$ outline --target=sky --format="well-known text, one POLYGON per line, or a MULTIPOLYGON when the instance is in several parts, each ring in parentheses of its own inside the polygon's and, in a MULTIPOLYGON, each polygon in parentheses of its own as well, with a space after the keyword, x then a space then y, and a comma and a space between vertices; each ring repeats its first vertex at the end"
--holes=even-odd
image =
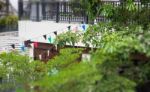
POLYGON ((18 0, 10 0, 10 1, 16 10, 18 10, 18 0))

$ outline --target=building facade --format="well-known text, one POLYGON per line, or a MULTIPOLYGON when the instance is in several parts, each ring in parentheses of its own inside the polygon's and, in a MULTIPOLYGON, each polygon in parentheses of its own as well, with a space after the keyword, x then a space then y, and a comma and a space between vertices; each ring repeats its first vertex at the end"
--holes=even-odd
POLYGON ((10 0, 0 0, 0 17, 8 15, 17 15, 18 14, 16 9, 14 8, 10 2, 10 0))

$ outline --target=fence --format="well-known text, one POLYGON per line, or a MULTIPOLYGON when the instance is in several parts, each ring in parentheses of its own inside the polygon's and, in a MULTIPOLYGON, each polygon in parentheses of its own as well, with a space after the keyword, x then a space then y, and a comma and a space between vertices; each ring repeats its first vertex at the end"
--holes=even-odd
POLYGON ((5 32, 18 31, 18 25, 10 25, 8 26, 4 25, 6 26, 0 25, 0 32, 5 32))
MULTIPOLYGON (((28 2, 30 1, 19 2, 19 18, 22 20, 31 20, 36 21, 47 20, 59 22, 81 22, 88 23, 89 21, 88 22, 89 17, 79 3, 63 2, 46 2, 43 0, 40 2, 28 2)), ((109 4, 113 6, 114 7, 120 6, 124 7, 125 3, 121 3, 120 1, 102 1, 101 5, 102 4, 109 4)), ((137 1, 133 4, 135 4, 137 8, 137 11, 140 11, 141 8, 146 7, 148 9, 150 9, 150 3, 145 4, 141 4, 141 2, 137 1)), ((96 21, 99 22, 103 21, 104 22, 110 21, 111 20, 107 18, 103 15, 101 13, 98 17, 97 15, 96 21)), ((123 16, 125 15, 121 15, 119 16, 123 16)), ((149 14, 150 16, 150 11, 149 14)))

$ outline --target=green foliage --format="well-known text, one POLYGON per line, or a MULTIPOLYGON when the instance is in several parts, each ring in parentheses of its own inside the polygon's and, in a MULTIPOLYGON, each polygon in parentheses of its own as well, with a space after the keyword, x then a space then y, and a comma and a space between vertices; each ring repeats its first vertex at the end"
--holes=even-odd
MULTIPOLYGON (((135 61, 130 58, 132 57, 131 54, 133 53, 139 55, 143 53, 147 56, 149 55, 149 48, 150 46, 148 45, 149 39, 149 32, 143 30, 141 26, 130 26, 130 27, 122 29, 122 31, 118 31, 115 29, 117 31, 112 32, 109 31, 105 32, 102 33, 102 38, 99 44, 101 46, 100 47, 94 54, 93 52, 93 57, 92 61, 95 62, 97 68, 103 77, 99 82, 100 83, 99 86, 103 86, 101 90, 100 88, 99 91, 108 92, 123 92, 121 91, 130 92, 135 92, 134 89, 134 87, 138 84, 143 83, 149 80, 150 79, 148 75, 149 75, 149 62, 145 63, 145 58, 138 60, 135 61), (113 82, 114 84, 115 82, 114 86, 111 86, 113 82), (129 89, 129 84, 132 87, 130 88, 129 89), (122 78, 125 81, 121 81, 122 78), (121 85, 122 85, 122 87, 118 87, 121 85), (110 89, 106 88, 109 87, 110 89), (137 65, 135 63, 136 61, 137 65)), ((137 59, 141 56, 137 56, 135 58, 137 59)))
POLYGON ((0 71, 0 76, 4 78, 1 79, 6 80, 12 80, 7 83, 0 84, 0 85, 2 88, 0 90, 6 90, 10 88, 16 88, 16 84, 18 87, 18 84, 25 89, 29 91, 31 84, 32 83, 35 81, 39 80, 46 74, 47 70, 46 65, 43 63, 39 61, 28 62, 30 61, 29 57, 25 56, 23 56, 17 53, 18 52, 14 53, 13 52, 11 53, 4 53, 0 54, 0 56, 1 62, 0 60, 1 65, 0 68, 4 69, 0 71), (25 87, 28 85, 30 87, 25 87), (9 78, 8 76, 9 74, 9 78), (6 87, 8 88, 5 88, 6 87))
POLYGON ((139 41, 138 40, 133 37, 135 36, 128 36, 124 35, 124 32, 114 32, 112 33, 107 33, 103 34, 102 39, 100 45, 102 49, 102 52, 110 53, 119 52, 121 51, 121 53, 123 52, 126 54, 128 54, 124 52, 127 52, 131 51, 131 52, 135 50, 142 50, 142 48, 139 41), (130 47, 129 45, 130 43, 130 47))
POLYGON ((107 77, 102 79, 98 85, 100 85, 95 89, 97 90, 93 92, 135 92, 135 89, 136 83, 126 78, 119 76, 113 75, 111 75, 107 77))
POLYGON ((13 15, 9 16, 7 16, 6 19, 6 25, 17 25, 18 23, 18 17, 13 15))
POLYGON ((101 6, 103 7, 100 9, 100 11, 101 15, 109 18, 110 17, 112 16, 115 10, 115 9, 112 4, 105 4, 101 6))
POLYGON ((2 17, 0 20, 0 25, 5 26, 14 26, 18 25, 18 17, 13 15, 9 15, 11 16, 2 17))
POLYGON ((76 45, 74 44, 80 41, 79 38, 80 40, 80 34, 71 32, 72 31, 67 31, 66 33, 62 33, 57 36, 54 43, 56 44, 60 47, 62 47, 68 44, 74 46, 76 45))
POLYGON ((92 63, 85 63, 81 62, 79 63, 80 60, 79 60, 82 49, 78 49, 72 48, 74 49, 69 48, 67 49, 63 49, 60 51, 60 55, 57 56, 48 63, 48 67, 50 68, 50 74, 49 72, 48 76, 45 76, 42 81, 37 82, 36 85, 40 86, 42 91, 49 92, 66 92, 64 91, 69 90, 71 92, 77 92, 75 91, 83 92, 87 92, 87 91, 92 88, 89 86, 93 85, 93 83, 100 78, 100 76, 94 67, 92 63), (54 69, 58 71, 56 73, 52 73, 54 69), (49 81, 51 82, 46 82, 49 81))
POLYGON ((81 61, 77 59, 80 59, 80 56, 82 52, 82 49, 72 48, 73 49, 69 48, 67 49, 62 49, 59 54, 58 56, 54 57, 54 59, 50 60, 49 64, 48 62, 49 68, 54 69, 52 68, 57 68, 58 70, 62 70, 62 69, 71 65, 75 63, 77 63, 81 61))
MULTIPOLYGON (((150 1, 150 0, 141 0, 138 2, 139 4, 133 0, 122 0, 120 3, 120 5, 116 5, 118 3, 114 2, 112 3, 111 1, 105 2, 106 1, 96 0, 79 0, 81 5, 83 9, 83 10, 80 9, 76 7, 73 7, 74 10, 72 11, 77 12, 81 11, 79 12, 85 11, 87 15, 89 18, 89 23, 93 23, 94 19, 95 19, 99 16, 103 16, 107 18, 108 19, 110 20, 108 21, 119 22, 119 23, 124 25, 137 24, 144 25, 146 27, 148 25, 149 21, 149 17, 148 17, 150 13, 148 12, 149 10, 148 4, 150 1), (115 4, 115 7, 114 5, 115 4), (138 6, 139 5, 141 6, 138 6)), ((74 5, 75 2, 76 4, 76 1, 74 0, 72 0, 74 5)))
POLYGON ((5 26, 6 22, 5 24, 6 19, 5 18, 1 18, 0 20, 0 24, 1 26, 5 26))
MULTIPOLYGON (((1 61, 0 62, 3 67, 4 70, 0 72, 4 74, 0 76, 4 76, 2 78, 2 80, 11 80, 8 84, 7 82, 0 86, 2 87, 0 90, 8 89, 11 88, 15 87, 14 81, 15 82, 17 78, 24 78, 24 76, 28 76, 24 73, 29 69, 27 68, 26 67, 27 63, 26 62, 30 59, 25 58, 27 57, 22 56, 17 53, 13 54, 14 53, 2 53, 1 55, 0 53, 0 57, 1 61)), ((24 80, 26 79, 21 79, 24 80)))
MULTIPOLYGON (((100 35, 101 33, 99 28, 101 28, 97 25, 93 25, 92 27, 91 25, 83 35, 83 37, 82 42, 86 45, 84 46, 89 47, 91 44, 93 47, 97 47, 97 46, 101 38, 100 35)), ((102 28, 102 30, 103 30, 103 29, 102 28)))
POLYGON ((80 63, 78 64, 74 64, 70 67, 66 67, 66 68, 60 71, 59 72, 58 74, 44 78, 44 80, 43 81, 39 83, 42 87, 43 88, 49 92, 66 92, 64 91, 69 90, 71 92, 77 92, 75 91, 83 92, 87 92, 89 88, 88 89, 89 85, 93 85, 92 84, 97 78, 98 77, 99 79, 99 76, 95 74, 96 72, 95 73, 91 65, 89 64, 84 63, 80 63), (51 82, 46 82, 46 81, 50 81, 51 82), (92 77, 92 81, 91 79, 92 77), (63 90, 60 90, 61 89, 63 90))
POLYGON ((87 64, 88 63, 80 63, 78 64, 71 62, 77 59, 75 59, 75 54, 73 54, 69 57, 67 57, 73 49, 69 50, 62 50, 61 54, 59 55, 53 60, 49 63, 50 67, 55 70, 56 73, 52 73, 52 75, 50 76, 45 77, 42 82, 43 83, 39 82, 36 84, 42 84, 38 86, 42 86, 43 90, 53 92, 64 92, 67 90, 72 89, 71 92, 77 92, 76 88, 80 92, 85 92, 89 91, 94 92, 123 92, 121 91, 130 92, 135 92, 135 87, 139 84, 145 82, 149 80, 149 63, 143 65, 143 64, 136 66, 134 65, 134 61, 132 61, 131 56, 130 58, 131 53, 143 53, 148 54, 149 50, 148 51, 149 45, 147 48, 145 44, 149 41, 148 34, 146 31, 144 32, 141 26, 136 26, 122 27, 116 27, 116 25, 111 25, 111 23, 109 24, 104 24, 94 25, 90 27, 89 27, 88 31, 83 34, 83 39, 85 42, 88 41, 87 44, 91 44, 96 47, 100 47, 97 51, 93 53, 91 62, 87 64), (92 43, 92 42, 91 38, 96 36, 98 33, 101 37, 101 39, 96 39, 97 43, 92 43), (142 34, 142 38, 139 39, 138 36, 140 35, 142 34), (89 65, 86 67, 90 69, 91 70, 85 69, 86 65, 89 65), (51 83, 46 83, 46 81, 51 81, 51 83), (147 37, 147 40, 143 40, 145 39, 143 37, 147 37), (89 81, 90 78, 93 81, 89 81), (80 78, 84 76, 84 78, 80 78), (114 86, 111 85, 113 84, 114 86), (61 89, 63 90, 58 90, 61 89))
MULTIPOLYGON (((83 9, 83 11, 84 9, 86 13, 89 17, 89 20, 92 21, 99 15, 100 4, 100 0, 79 0, 80 3, 83 9)), ((76 0, 71 0, 74 2, 76 2, 76 0)))
MULTIPOLYGON (((8 69, 7 73, 8 73, 12 76, 14 76, 19 77, 19 75, 21 79, 21 75, 23 77, 28 76, 26 75, 28 71, 29 73, 28 63, 29 59, 27 57, 19 55, 20 54, 14 53, 16 54, 10 53, 6 54, 8 53, 4 53, 0 55, 0 57, 2 60, 2 62, 1 62, 4 67, 6 67, 6 69, 8 69)), ((22 80, 24 80, 23 78, 22 80)))
POLYGON ((142 5, 143 4, 146 4, 150 2, 150 0, 141 0, 142 5))
POLYGON ((126 9, 129 11, 136 11, 137 9, 136 5, 135 5, 133 0, 127 0, 126 4, 127 2, 126 9))
POLYGON ((101 23, 99 24, 90 26, 86 32, 82 34, 77 34, 69 32, 58 35, 56 40, 58 45, 61 41, 65 43, 64 44, 68 43, 73 46, 75 45, 72 43, 76 43, 80 40, 83 41, 86 46, 91 46, 97 48, 97 50, 92 52, 91 60, 88 62, 82 62, 81 56, 84 49, 74 48, 68 48, 64 47, 64 48, 60 50, 59 54, 52 59, 46 64, 40 61, 32 61, 26 56, 20 56, 17 52, 11 53, 4 53, 0 54, 0 76, 4 79, 8 77, 8 74, 12 76, 9 77, 13 78, 13 82, 6 84, 0 84, 0 91, 10 88, 16 88, 18 92, 22 91, 25 92, 67 92, 65 91, 74 92, 130 92, 134 92, 137 85, 144 83, 150 80, 150 64, 149 60, 150 54, 150 46, 149 42, 150 38, 149 26, 146 31, 142 26, 137 25, 127 26, 121 26, 118 24, 106 23, 101 23), (76 40, 80 35, 80 39, 76 40))
POLYGON ((137 40, 134 36, 135 35, 125 35, 126 32, 121 31, 117 32, 118 31, 114 32, 107 32, 103 33, 102 38, 99 44, 100 45, 100 49, 96 50, 98 51, 94 53, 93 61, 97 61, 95 62, 98 63, 98 64, 103 75, 111 74, 115 74, 119 73, 117 71, 119 68, 121 66, 125 64, 125 65, 129 63, 130 65, 130 63, 129 57, 130 53, 137 51, 142 52, 143 50, 142 46, 140 45, 140 41, 137 40), (128 60, 129 62, 127 62, 128 60))
POLYGON ((135 21, 137 21, 137 23, 143 26, 145 30, 146 29, 147 29, 150 22, 149 19, 150 13, 148 12, 150 9, 149 9, 145 7, 146 8, 141 9, 140 11, 136 13, 133 19, 135 21))

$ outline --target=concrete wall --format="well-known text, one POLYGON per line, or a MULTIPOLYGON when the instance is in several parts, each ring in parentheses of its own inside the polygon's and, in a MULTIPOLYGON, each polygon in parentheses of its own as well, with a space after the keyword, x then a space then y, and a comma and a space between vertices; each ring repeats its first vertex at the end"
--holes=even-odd
POLYGON ((43 36, 44 35, 46 34, 48 38, 48 36, 50 36, 54 38, 55 38, 55 36, 53 32, 56 31, 58 32, 58 34, 68 30, 68 28, 66 27, 71 26, 72 29, 75 29, 73 28, 78 27, 79 30, 82 30, 81 24, 73 23, 72 24, 66 23, 58 23, 51 21, 43 21, 39 22, 29 21, 19 21, 19 37, 22 41, 29 40, 40 42, 43 42, 48 43, 48 40, 45 40, 43 36))
POLYGON ((0 36, 0 52, 6 51, 7 52, 11 51, 14 49, 10 46, 13 44, 15 45, 16 50, 20 51, 20 41, 18 37, 12 36, 0 36))
POLYGON ((0 36, 14 36, 18 37, 18 31, 9 31, 11 32, 7 31, 9 32, 0 32, 0 36))

